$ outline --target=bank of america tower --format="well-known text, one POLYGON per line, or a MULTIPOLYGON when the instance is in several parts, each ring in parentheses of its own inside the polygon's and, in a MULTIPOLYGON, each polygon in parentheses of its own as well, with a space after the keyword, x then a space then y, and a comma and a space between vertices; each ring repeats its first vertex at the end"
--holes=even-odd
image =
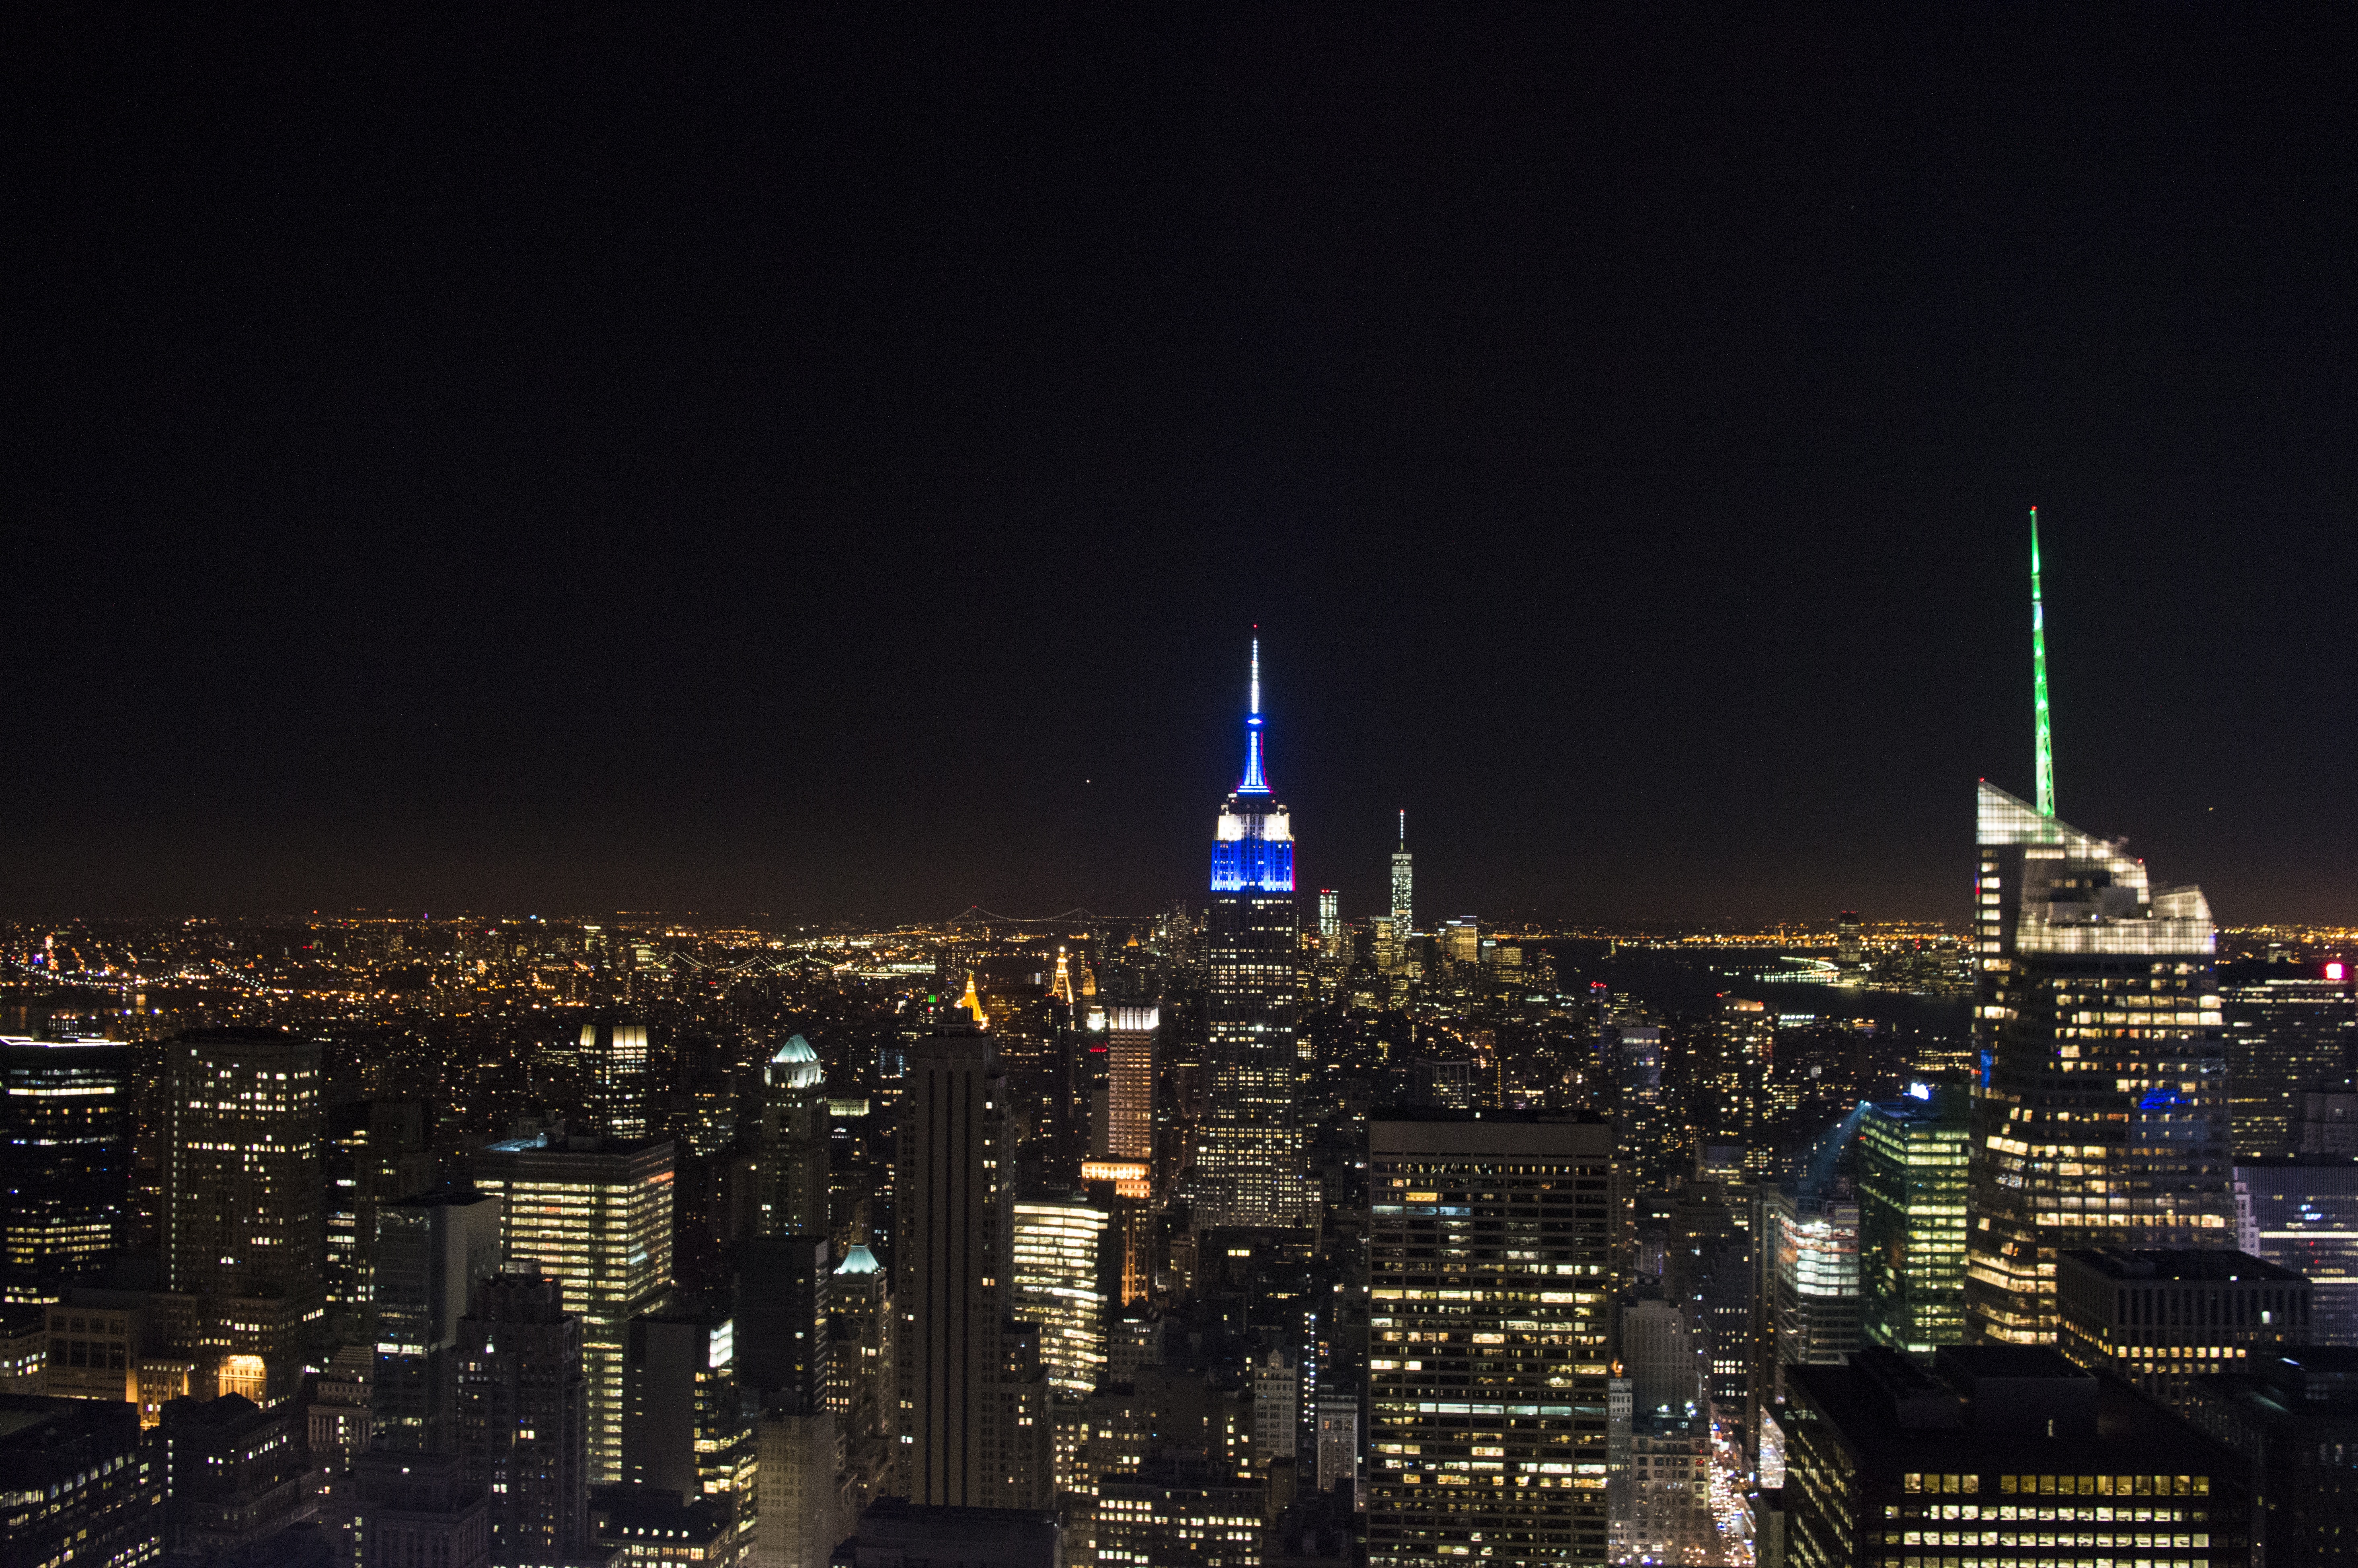
POLYGON ((1299 1109, 1301 1064, 1298 1053, 1299 944, 1291 819, 1267 783, 1257 638, 1251 653, 1243 777, 1218 811, 1212 848, 1206 1011, 1207 1057, 1213 1071, 1213 1100, 1197 1146, 1188 1190, 1202 1223, 1239 1227, 1294 1227, 1313 1224, 1299 1109))

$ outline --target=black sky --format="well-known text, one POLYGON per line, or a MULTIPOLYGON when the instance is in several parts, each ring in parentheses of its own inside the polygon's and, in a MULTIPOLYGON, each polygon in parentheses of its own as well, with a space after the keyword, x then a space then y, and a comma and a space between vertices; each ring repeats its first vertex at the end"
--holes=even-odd
POLYGON ((385 8, 337 5, 194 18, 173 7, 19 10, 6 27, 6 620, 12 741, 0 777, 0 916, 352 908, 933 916, 960 909, 1141 911, 1200 893, 1213 808, 1235 777, 1246 635, 1262 627, 1275 780, 1300 826, 1303 877, 1368 910, 1396 806, 1410 809, 1428 912, 1608 919, 1964 914, 1974 779, 2030 786, 2024 508, 2043 510, 2062 815, 2148 853, 2160 881, 2201 880, 2225 922, 2358 914, 2353 724, 2353 136, 2344 40, 2221 6, 1974 7, 1869 22, 1815 10, 1323 9, 824 10, 385 8))

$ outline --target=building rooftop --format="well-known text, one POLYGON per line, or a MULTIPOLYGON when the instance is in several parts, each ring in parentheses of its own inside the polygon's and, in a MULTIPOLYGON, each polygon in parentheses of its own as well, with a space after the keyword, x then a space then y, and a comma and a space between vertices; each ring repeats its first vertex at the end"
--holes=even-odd
POLYGON ((2074 1249, 2061 1255, 2115 1281, 2307 1282, 2299 1272, 2234 1249, 2074 1249))

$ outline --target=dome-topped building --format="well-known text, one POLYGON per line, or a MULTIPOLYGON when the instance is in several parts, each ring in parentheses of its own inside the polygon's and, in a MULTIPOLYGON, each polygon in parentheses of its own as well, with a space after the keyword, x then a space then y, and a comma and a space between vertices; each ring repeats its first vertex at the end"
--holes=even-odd
POLYGON ((805 1036, 795 1033, 777 1050, 765 1068, 766 1087, 759 1173, 762 1232, 773 1236, 826 1236, 828 1230, 827 1200, 828 1153, 824 1066, 805 1036))

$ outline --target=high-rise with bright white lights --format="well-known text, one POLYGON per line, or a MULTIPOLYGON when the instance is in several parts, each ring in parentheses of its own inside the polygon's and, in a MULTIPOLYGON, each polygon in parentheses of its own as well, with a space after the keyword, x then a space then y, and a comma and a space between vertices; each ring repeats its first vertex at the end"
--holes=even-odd
POLYGON ((2200 888, 2152 889, 2145 864, 2115 842, 2077 830, 2054 816, 2042 611, 2036 604, 2039 566, 2033 526, 2038 806, 1983 781, 1977 788, 1977 992, 1974 1022, 1983 1078, 1973 1125, 1965 1289, 1969 1343, 2051 1345, 2057 1336, 2056 1270, 2059 1252, 2071 1248, 2180 1249, 2234 1245, 2227 1060, 2211 911, 2200 888))
POLYGON ((588 1065, 593 1108, 599 1130, 611 1138, 644 1139, 650 1130, 647 1102, 649 1054, 648 1033, 644 1023, 618 1022, 583 1025, 579 1040, 579 1058, 588 1065))
POLYGON ((669 1141, 625 1142, 583 1137, 552 1148, 535 1139, 498 1142, 476 1153, 471 1163, 476 1185, 503 1200, 504 1256, 512 1271, 533 1265, 560 1283, 564 1310, 579 1316, 588 1392, 588 1468, 592 1486, 622 1480, 626 1336, 631 1319, 659 1307, 671 1285, 674 1150, 669 1141))
POLYGON ((1214 1086, 1211 1110, 1201 1135, 1189 1190, 1200 1217, 1216 1225, 1302 1227, 1313 1220, 1299 1112, 1297 1033, 1300 960, 1291 817, 1266 783, 1257 639, 1252 651, 1244 775, 1217 815, 1211 863, 1206 1013, 1208 1054, 1214 1086))
POLYGON ((1079 1196, 1020 1199, 1013 1205, 1011 1315, 1039 1329, 1041 1356, 1053 1393, 1076 1397, 1094 1390, 1105 1365, 1107 1303, 1101 1259, 1111 1217, 1106 1209, 1079 1196))
POLYGON ((27 1303, 55 1299, 59 1288, 96 1274, 109 1256, 122 1247, 129 1214, 133 1123, 132 1047, 102 1040, 46 1041, 0 1036, 0 1077, 6 1092, 0 1099, 0 1179, 9 1201, 0 1218, 0 1281, 7 1301, 27 1303))
POLYGON ((1154 1154, 1153 1098, 1155 1071, 1154 1041, 1160 1023, 1160 1009, 1150 1006, 1119 1005, 1109 1010, 1108 1035, 1108 1124, 1104 1156, 1111 1161, 1151 1162, 1154 1154))
POLYGON ((1390 903, 1394 942, 1404 942, 1413 930, 1413 885, 1412 858, 1405 844, 1405 808, 1399 813, 1399 842, 1390 860, 1390 903))

